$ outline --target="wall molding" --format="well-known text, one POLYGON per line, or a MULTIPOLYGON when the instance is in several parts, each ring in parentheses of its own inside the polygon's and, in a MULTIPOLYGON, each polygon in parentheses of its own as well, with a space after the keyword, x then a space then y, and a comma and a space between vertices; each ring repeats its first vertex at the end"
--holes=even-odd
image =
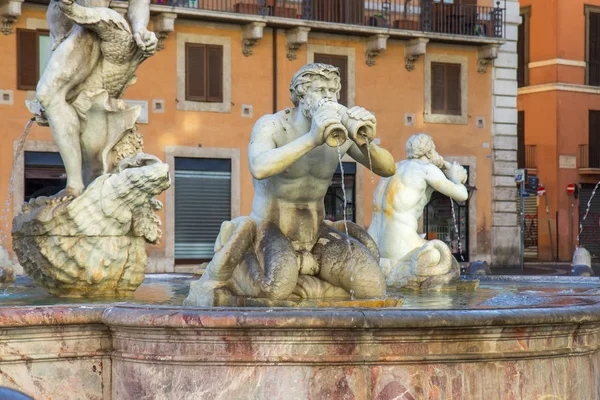
POLYGON ((600 94, 600 87, 585 85, 565 83, 546 83, 548 84, 543 84, 519 88, 518 91, 518 95, 522 95, 536 93, 552 91, 561 91, 582 93, 591 94, 600 94))
POLYGON ((572 60, 566 59, 557 58, 555 59, 551 59, 533 62, 528 63, 528 68, 536 68, 549 66, 556 65, 570 66, 586 68, 587 64, 585 61, 572 60))

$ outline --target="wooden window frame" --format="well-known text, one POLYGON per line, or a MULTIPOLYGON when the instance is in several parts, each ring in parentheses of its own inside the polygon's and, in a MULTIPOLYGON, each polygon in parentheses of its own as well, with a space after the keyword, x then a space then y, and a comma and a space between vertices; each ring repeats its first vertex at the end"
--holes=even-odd
POLYGON ((458 63, 453 63, 433 61, 431 64, 431 79, 432 83, 430 88, 431 94, 431 111, 433 114, 454 116, 458 116, 462 115, 462 106, 461 102, 462 92, 462 88, 460 84, 462 65, 458 63), (444 109, 433 109, 434 100, 436 97, 434 86, 433 71, 434 66, 444 66, 444 109), (459 69, 458 74, 458 85, 459 91, 457 100, 459 107, 457 111, 453 111, 449 109, 449 92, 447 88, 449 84, 449 66, 458 66, 459 69))
POLYGON ((468 97, 469 91, 469 61, 468 57, 460 55, 453 55, 427 52, 424 57, 424 89, 423 93, 424 97, 424 106, 423 119, 424 123, 439 124, 469 125, 469 101, 468 97), (460 105, 461 115, 456 115, 440 114, 432 112, 432 99, 432 63, 439 63, 460 64, 460 105))
POLYGON ((224 88, 222 83, 223 79, 224 49, 224 45, 193 43, 187 42, 185 45, 185 100, 187 101, 211 103, 222 103, 224 96, 224 88), (189 48, 203 48, 205 52, 204 59, 204 75, 203 79, 204 89, 204 96, 194 96, 189 94, 189 78, 191 73, 188 69, 189 55, 189 48), (210 62, 209 51, 212 50, 219 50, 221 59, 220 64, 221 68, 217 76, 218 80, 221 84, 220 92, 218 96, 210 96, 209 91, 209 82, 215 78, 216 71, 212 71, 210 67, 211 63, 210 62))
POLYGON ((517 111, 517 121, 517 168, 526 168, 526 162, 525 139, 525 111, 521 110, 517 111))
MULTIPOLYGON (((522 19, 523 33, 524 37, 523 72, 523 82, 518 82, 518 87, 524 87, 529 86, 529 73, 530 51, 530 26, 531 10, 531 6, 527 6, 520 9, 520 15, 522 19)), ((517 81, 519 81, 519 74, 517 70, 517 81)))
POLYGON ((318 52, 320 53, 315 53, 313 57, 315 61, 313 62, 319 62, 315 60, 319 57, 328 57, 342 60, 341 59, 345 60, 346 65, 345 70, 345 76, 341 76, 341 88, 340 94, 344 93, 345 98, 340 97, 338 100, 339 103, 348 106, 349 98, 348 91, 349 57, 346 55, 334 54, 324 53, 318 52))
POLYGON ((590 85, 589 81, 589 72, 590 74, 589 65, 590 60, 589 49, 590 22, 590 14, 595 13, 600 13, 600 6, 592 5, 588 4, 584 4, 585 26, 585 59, 586 63, 585 80, 585 85, 590 85))
POLYGON ((41 71, 39 71, 40 54, 39 43, 39 36, 49 36, 49 30, 45 29, 31 29, 17 28, 16 32, 17 50, 17 90, 36 90, 37 84, 40 78, 41 71), (34 56, 35 60, 34 67, 36 71, 36 79, 35 83, 22 83, 23 78, 22 71, 25 56, 21 52, 21 41, 22 39, 21 32, 31 32, 36 34, 35 46, 34 49, 28 48, 27 51, 34 51, 34 56))

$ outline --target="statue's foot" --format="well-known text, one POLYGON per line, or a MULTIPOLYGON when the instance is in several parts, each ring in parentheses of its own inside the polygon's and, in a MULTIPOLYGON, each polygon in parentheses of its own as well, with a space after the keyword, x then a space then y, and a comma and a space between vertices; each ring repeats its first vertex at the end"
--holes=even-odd
POLYGON ((82 194, 84 190, 84 186, 79 187, 67 186, 66 188, 61 191, 57 194, 57 197, 70 197, 74 198, 78 197, 82 194))

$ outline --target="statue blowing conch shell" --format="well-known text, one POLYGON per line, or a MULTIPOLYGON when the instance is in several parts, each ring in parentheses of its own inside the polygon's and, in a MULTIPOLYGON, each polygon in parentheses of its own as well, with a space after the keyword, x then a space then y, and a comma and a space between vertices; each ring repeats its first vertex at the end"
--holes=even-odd
POLYGON ((157 243, 161 236, 160 221, 154 212, 162 206, 154 197, 170 186, 169 166, 153 156, 142 153, 143 140, 136 126, 142 108, 131 106, 119 99, 127 87, 134 82, 137 67, 155 52, 157 37, 146 29, 149 17, 149 6, 146 0, 130 0, 128 16, 132 26, 104 0, 88 0, 85 7, 70 0, 51 1, 47 15, 53 46, 48 64, 37 86, 36 100, 26 103, 39 125, 50 125, 53 137, 65 165, 67 176, 67 188, 55 197, 33 199, 23 206, 23 213, 13 219, 13 247, 25 271, 32 276, 36 283, 58 296, 111 296, 132 293, 143 280, 147 260, 145 243, 157 243))
POLYGON ((373 114, 361 107, 346 108, 336 103, 341 86, 338 68, 324 64, 307 64, 296 73, 290 86, 291 99, 295 107, 259 118, 252 131, 248 152, 255 193, 251 215, 223 223, 215 248, 216 253, 200 280, 192 283, 185 305, 236 305, 246 298, 262 300, 261 305, 288 305, 291 300, 336 298, 349 299, 371 299, 385 297, 385 278, 379 266, 379 255, 373 239, 359 226, 351 222, 340 221, 333 223, 325 220, 324 197, 342 154, 347 154, 379 175, 390 176, 396 171, 392 156, 372 141, 376 130, 376 121, 373 114))

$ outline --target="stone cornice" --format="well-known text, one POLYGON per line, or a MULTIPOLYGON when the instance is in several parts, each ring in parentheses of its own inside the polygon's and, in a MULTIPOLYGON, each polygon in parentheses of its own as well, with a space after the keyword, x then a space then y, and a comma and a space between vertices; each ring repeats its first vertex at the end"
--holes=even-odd
POLYGON ((581 93, 592 94, 600 94, 600 87, 585 85, 565 83, 549 83, 537 85, 518 88, 518 95, 522 95, 536 93, 552 91, 561 91, 581 93))
POLYGON ((552 59, 533 62, 528 63, 528 68, 533 69, 531 68, 536 68, 555 65, 571 66, 576 67, 581 67, 585 68, 587 65, 585 61, 573 60, 557 58, 556 59, 552 59))

